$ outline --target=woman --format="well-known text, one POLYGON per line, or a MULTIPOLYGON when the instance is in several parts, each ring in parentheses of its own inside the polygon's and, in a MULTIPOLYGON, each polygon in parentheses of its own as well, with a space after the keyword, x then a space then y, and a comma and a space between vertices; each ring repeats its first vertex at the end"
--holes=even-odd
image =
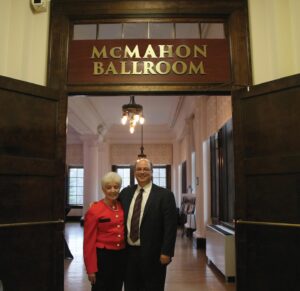
POLYGON ((125 259, 124 216, 123 208, 118 200, 119 193, 122 182, 121 176, 114 172, 109 172, 102 178, 101 183, 105 198, 93 204, 86 213, 84 223, 84 242, 83 246, 84 252, 84 259, 89 281, 92 283, 92 291, 122 291, 123 278, 125 266, 125 259))

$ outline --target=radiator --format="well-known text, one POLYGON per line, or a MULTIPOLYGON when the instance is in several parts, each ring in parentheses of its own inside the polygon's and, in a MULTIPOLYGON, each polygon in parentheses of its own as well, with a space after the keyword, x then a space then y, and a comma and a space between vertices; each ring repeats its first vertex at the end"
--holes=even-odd
POLYGON ((229 280, 229 277, 235 277, 236 273, 235 262, 235 233, 231 230, 220 225, 208 225, 206 235, 206 255, 208 259, 208 263, 213 263, 224 275, 227 281, 229 280))

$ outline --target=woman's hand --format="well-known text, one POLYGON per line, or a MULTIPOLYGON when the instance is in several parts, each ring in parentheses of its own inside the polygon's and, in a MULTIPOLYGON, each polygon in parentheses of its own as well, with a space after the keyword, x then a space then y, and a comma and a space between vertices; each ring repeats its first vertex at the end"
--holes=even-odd
POLYGON ((88 274, 88 279, 91 283, 93 286, 96 282, 96 274, 94 273, 90 273, 92 274, 88 274))
POLYGON ((166 255, 161 254, 160 257, 160 261, 162 265, 166 265, 170 263, 171 261, 171 257, 170 257, 166 255))

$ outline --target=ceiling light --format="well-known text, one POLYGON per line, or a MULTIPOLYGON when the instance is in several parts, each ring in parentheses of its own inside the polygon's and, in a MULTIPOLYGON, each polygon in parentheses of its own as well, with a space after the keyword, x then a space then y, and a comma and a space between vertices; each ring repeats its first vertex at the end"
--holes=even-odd
POLYGON ((134 96, 130 96, 130 101, 129 103, 122 106, 122 115, 121 122, 124 126, 129 120, 129 129, 131 134, 133 134, 137 123, 144 124, 145 118, 144 120, 143 113, 143 108, 140 104, 136 104, 135 101, 134 96))

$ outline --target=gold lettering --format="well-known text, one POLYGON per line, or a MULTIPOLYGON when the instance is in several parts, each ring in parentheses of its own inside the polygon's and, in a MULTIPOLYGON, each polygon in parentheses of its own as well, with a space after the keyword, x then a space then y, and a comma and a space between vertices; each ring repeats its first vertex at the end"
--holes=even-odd
POLYGON ((172 51, 173 45, 159 45, 160 52, 160 56, 158 57, 162 58, 167 57, 172 58, 173 56, 173 49, 172 51))
POLYGON ((179 45, 176 49, 176 55, 181 58, 188 58, 186 57, 190 56, 191 52, 190 48, 186 45, 179 45))
POLYGON ((149 61, 145 61, 144 64, 144 70, 143 74, 152 74, 156 74, 156 73, 153 68, 154 64, 154 63, 149 61), (150 73, 149 72, 150 70, 150 73))
POLYGON ((202 45, 201 48, 196 45, 194 45, 194 58, 198 57, 198 53, 204 57, 206 58, 207 56, 207 45, 202 45))
POLYGON ((170 73, 171 69, 171 67, 170 63, 163 61, 161 61, 157 63, 156 66, 156 70, 158 74, 162 74, 162 75, 170 73), (163 72, 162 67, 162 65, 165 68, 163 72))
POLYGON ((121 70, 120 74, 123 75, 127 75, 131 73, 130 71, 126 71, 126 63, 128 62, 124 61, 119 62, 121 63, 121 70))
POLYGON ((138 75, 136 74, 142 74, 142 70, 138 71, 138 66, 139 62, 137 61, 133 61, 132 64, 132 74, 138 75))
POLYGON ((157 57, 151 44, 150 43, 147 47, 147 48, 143 57, 144 58, 149 58, 148 56, 150 56, 150 58, 156 58, 157 58, 157 57))
POLYGON ((102 55, 102 58, 107 58, 107 55, 106 46, 103 46, 100 52, 95 45, 94 47, 93 45, 92 54, 91 58, 93 59, 96 58, 100 58, 102 55))
POLYGON ((110 49, 110 56, 113 58, 121 58, 121 47, 114 47, 110 49), (115 54, 118 52, 120 54, 115 54))
POLYGON ((195 66, 193 62, 190 62, 189 69, 188 75, 189 73, 189 75, 192 74, 198 74, 196 73, 202 74, 206 74, 204 68, 203 62, 201 61, 197 67, 195 66))
POLYGON ((137 44, 131 52, 130 48, 126 45, 125 47, 124 54, 124 58, 141 58, 140 55, 139 48, 137 44))
POLYGON ((93 75, 100 75, 104 73, 103 64, 102 62, 95 62, 93 63, 94 65, 93 75))
POLYGON ((180 75, 185 74, 187 70, 187 66, 186 63, 185 63, 181 61, 176 61, 178 62, 174 62, 173 66, 172 64, 172 69, 174 73, 180 75), (178 66, 179 68, 181 65, 181 70, 179 70, 178 66))
POLYGON ((110 62, 105 72, 105 75, 109 75, 107 74, 111 73, 115 75, 118 74, 113 63, 114 62, 110 62))

